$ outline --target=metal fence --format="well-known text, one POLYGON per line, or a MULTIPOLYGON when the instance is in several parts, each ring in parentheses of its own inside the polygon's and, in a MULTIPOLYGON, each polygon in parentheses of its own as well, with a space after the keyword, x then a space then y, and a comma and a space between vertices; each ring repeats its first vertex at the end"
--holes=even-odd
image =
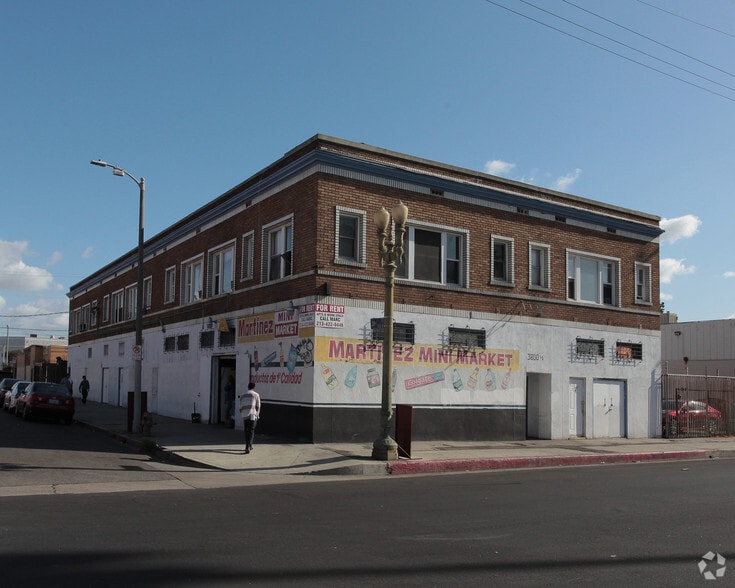
POLYGON ((703 437, 719 435, 735 435, 735 377, 670 374, 663 374, 661 382, 661 402, 662 436, 667 438, 682 437, 703 437))

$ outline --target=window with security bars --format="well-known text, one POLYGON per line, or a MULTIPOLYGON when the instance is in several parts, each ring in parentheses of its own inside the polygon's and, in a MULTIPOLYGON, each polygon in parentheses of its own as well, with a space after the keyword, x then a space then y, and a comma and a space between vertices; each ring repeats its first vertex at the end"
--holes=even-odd
POLYGON ((214 331, 210 330, 208 331, 204 331, 200 333, 200 348, 205 349, 210 349, 214 347, 214 331))
POLYGON ((219 339, 219 347, 231 347, 235 345, 236 340, 235 333, 235 329, 231 329, 227 331, 218 331, 219 339))
POLYGON ((486 331, 479 329, 461 328, 449 327, 448 334, 448 345, 453 347, 472 348, 486 348, 486 331))
MULTIPOLYGON (((412 323, 399 323, 393 322, 393 339, 394 343, 400 343, 415 344, 415 325, 412 323)), ((384 337, 384 318, 376 318, 371 320, 372 341, 382 341, 384 337)))
POLYGON ((643 350, 642 343, 622 342, 618 341, 616 344, 616 356, 618 359, 641 360, 643 359, 643 350))
POLYGON ((576 341, 576 355, 586 357, 604 357, 604 340, 600 340, 577 338, 576 341))

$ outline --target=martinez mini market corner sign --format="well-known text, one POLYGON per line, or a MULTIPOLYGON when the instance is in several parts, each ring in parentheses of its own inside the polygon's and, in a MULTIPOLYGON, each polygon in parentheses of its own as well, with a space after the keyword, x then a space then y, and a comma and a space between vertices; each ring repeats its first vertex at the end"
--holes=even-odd
POLYGON ((245 316, 237 318, 237 339, 238 343, 265 341, 277 339, 312 335, 315 327, 322 328, 343 329, 345 321, 345 307, 341 305, 318 303, 303 305, 299 310, 282 310, 245 316))

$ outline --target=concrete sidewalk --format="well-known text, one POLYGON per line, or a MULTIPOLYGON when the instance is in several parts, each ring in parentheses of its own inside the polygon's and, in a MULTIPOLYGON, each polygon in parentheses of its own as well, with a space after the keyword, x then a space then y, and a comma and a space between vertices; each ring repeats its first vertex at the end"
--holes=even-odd
POLYGON ((426 441, 412 443, 411 457, 392 462, 380 462, 371 459, 372 443, 336 443, 324 444, 296 443, 256 433, 255 446, 250 454, 244 455, 243 431, 219 426, 155 415, 151 436, 127 432, 127 408, 88 401, 85 405, 78 399, 75 419, 82 425, 102 431, 138 448, 149 451, 168 461, 224 471, 272 474, 372 475, 473 471, 494 469, 625 463, 679 459, 703 459, 735 456, 735 437, 719 437, 695 439, 594 439, 493 441, 476 442, 426 441))

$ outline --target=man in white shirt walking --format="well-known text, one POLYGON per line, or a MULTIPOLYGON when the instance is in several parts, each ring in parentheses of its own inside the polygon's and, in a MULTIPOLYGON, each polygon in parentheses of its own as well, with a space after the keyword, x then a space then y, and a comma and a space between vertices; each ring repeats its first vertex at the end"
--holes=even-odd
POLYGON ((243 419, 245 438, 245 453, 248 454, 252 449, 256 424, 260 414, 261 403, 259 394, 255 391, 255 382, 248 383, 248 390, 240 396, 240 414, 243 419))

